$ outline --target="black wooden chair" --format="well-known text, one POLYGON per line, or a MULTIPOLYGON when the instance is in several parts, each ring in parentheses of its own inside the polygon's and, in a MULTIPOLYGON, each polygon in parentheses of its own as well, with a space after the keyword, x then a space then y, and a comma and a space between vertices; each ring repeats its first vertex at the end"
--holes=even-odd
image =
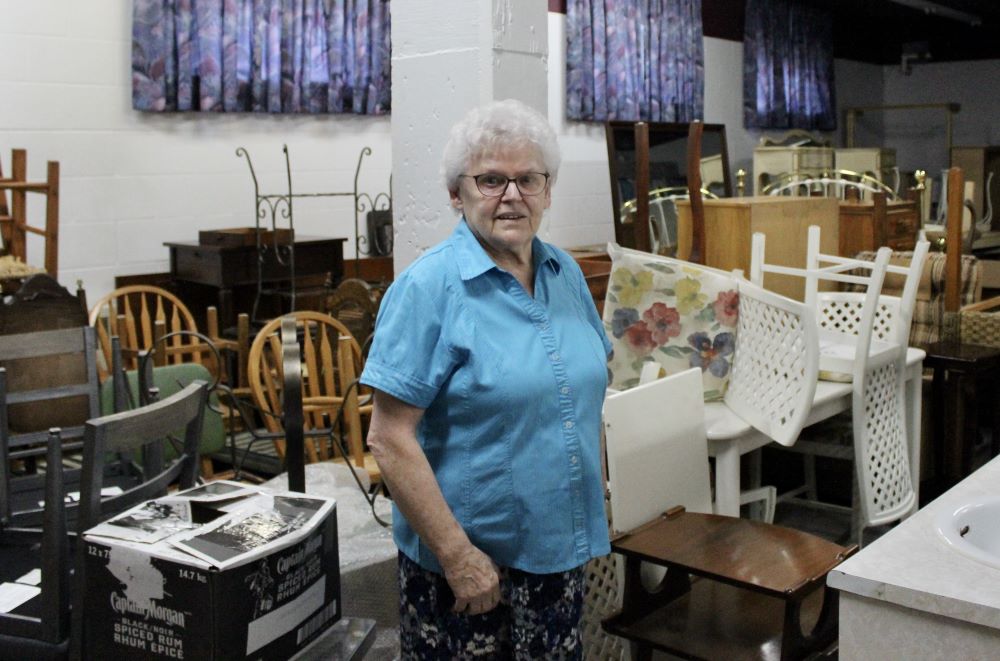
MULTIPOLYGON (((195 381, 173 395, 139 408, 89 420, 85 426, 80 498, 77 515, 77 531, 81 537, 86 530, 118 513, 152 498, 166 494, 169 486, 177 483, 182 490, 194 486, 198 470, 198 451, 207 396, 207 382, 195 381), (134 454, 143 451, 145 472, 141 483, 114 497, 101 498, 107 457, 119 454, 134 454), (150 452, 149 446, 175 439, 179 441, 177 456, 158 469, 147 459, 151 456, 163 456, 158 452, 150 452)), ((76 555, 76 593, 74 600, 72 621, 75 658, 83 658, 83 607, 86 582, 83 543, 80 538, 76 555)))
POLYGON ((205 381, 195 381, 171 396, 143 407, 90 420, 86 424, 77 528, 81 533, 112 515, 149 499, 164 495, 171 484, 179 484, 181 489, 194 486, 198 468, 198 445, 200 440, 207 390, 205 381), (180 446, 175 457, 159 469, 146 460, 142 482, 117 496, 102 499, 101 490, 104 484, 106 459, 117 454, 134 454, 152 444, 161 444, 169 437, 177 438, 180 446))
MULTIPOLYGON (((14 528, 6 517, 0 523, 0 581, 13 583, 14 588, 27 593, 28 599, 8 612, 0 613, 0 661, 66 659, 69 647, 70 594, 70 552, 64 505, 63 474, 59 469, 45 472, 45 497, 44 520, 41 528, 14 528), (35 569, 41 569, 40 583, 37 587, 26 583, 14 583, 35 569)), ((61 441, 58 429, 50 431, 46 446, 47 465, 61 464, 61 441)), ((0 460, 6 465, 6 448, 0 443, 0 460)), ((0 418, 4 417, 4 409, 0 406, 0 418)), ((6 377, 0 369, 0 382, 6 377)), ((10 510, 4 500, 4 511, 10 510)))

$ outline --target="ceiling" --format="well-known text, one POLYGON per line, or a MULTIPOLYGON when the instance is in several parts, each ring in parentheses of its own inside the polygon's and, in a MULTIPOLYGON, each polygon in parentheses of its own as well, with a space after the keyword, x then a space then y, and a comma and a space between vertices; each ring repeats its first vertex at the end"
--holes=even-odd
POLYGON ((904 51, 915 51, 912 47, 904 48, 905 44, 924 42, 931 62, 1000 58, 1000 3, 995 0, 929 0, 935 5, 976 17, 981 24, 974 26, 941 13, 933 13, 887 0, 803 0, 809 4, 825 7, 834 14, 834 29, 835 56, 882 64, 900 63, 904 51))
MULTIPOLYGON (((982 24, 975 26, 938 14, 934 14, 890 0, 795 0, 802 3, 826 9, 833 16, 835 57, 880 64, 901 64, 905 44, 925 42, 932 62, 984 59, 1000 59, 1000 0, 928 0, 933 4, 977 17, 982 24)), ((746 0, 702 0, 704 35, 737 40, 743 39, 743 14, 746 0)), ((901 0, 919 5, 921 0, 901 0)))

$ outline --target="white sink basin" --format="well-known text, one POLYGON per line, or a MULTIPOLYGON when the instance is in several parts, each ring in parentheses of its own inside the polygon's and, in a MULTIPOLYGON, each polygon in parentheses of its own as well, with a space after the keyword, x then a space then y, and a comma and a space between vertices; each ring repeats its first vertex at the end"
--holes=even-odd
POLYGON ((962 505, 956 508, 943 511, 937 519, 937 530, 946 542, 956 550, 973 559, 990 566, 1000 569, 1000 496, 982 499, 962 505))

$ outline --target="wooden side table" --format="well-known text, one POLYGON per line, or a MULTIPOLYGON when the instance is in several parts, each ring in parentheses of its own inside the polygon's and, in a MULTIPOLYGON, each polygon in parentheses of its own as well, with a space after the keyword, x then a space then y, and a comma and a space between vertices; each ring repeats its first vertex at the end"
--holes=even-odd
POLYGON ((940 341, 927 345, 924 366, 933 370, 933 377, 930 412, 933 419, 934 471, 934 482, 921 490, 922 499, 931 500, 973 472, 979 432, 980 408, 988 414, 991 433, 989 453, 991 457, 1000 451, 1000 413, 993 399, 1000 388, 1000 348, 989 347, 945 341, 940 341))

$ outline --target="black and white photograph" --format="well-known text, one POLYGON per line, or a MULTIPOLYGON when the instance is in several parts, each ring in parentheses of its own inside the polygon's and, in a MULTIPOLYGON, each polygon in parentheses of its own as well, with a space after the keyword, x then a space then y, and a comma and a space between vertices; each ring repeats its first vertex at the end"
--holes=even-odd
POLYGON ((192 521, 190 503, 186 500, 169 497, 149 501, 133 508, 118 516, 91 529, 88 534, 150 544, 160 541, 178 532, 192 529, 199 526, 192 521))
POLYGON ((334 504, 326 500, 290 495, 276 495, 260 501, 261 507, 246 508, 243 512, 237 512, 217 524, 209 524, 191 536, 169 541, 172 545, 222 568, 236 564, 251 554, 257 555, 277 546, 294 543, 300 535, 299 531, 309 528, 309 523, 322 515, 334 504))

